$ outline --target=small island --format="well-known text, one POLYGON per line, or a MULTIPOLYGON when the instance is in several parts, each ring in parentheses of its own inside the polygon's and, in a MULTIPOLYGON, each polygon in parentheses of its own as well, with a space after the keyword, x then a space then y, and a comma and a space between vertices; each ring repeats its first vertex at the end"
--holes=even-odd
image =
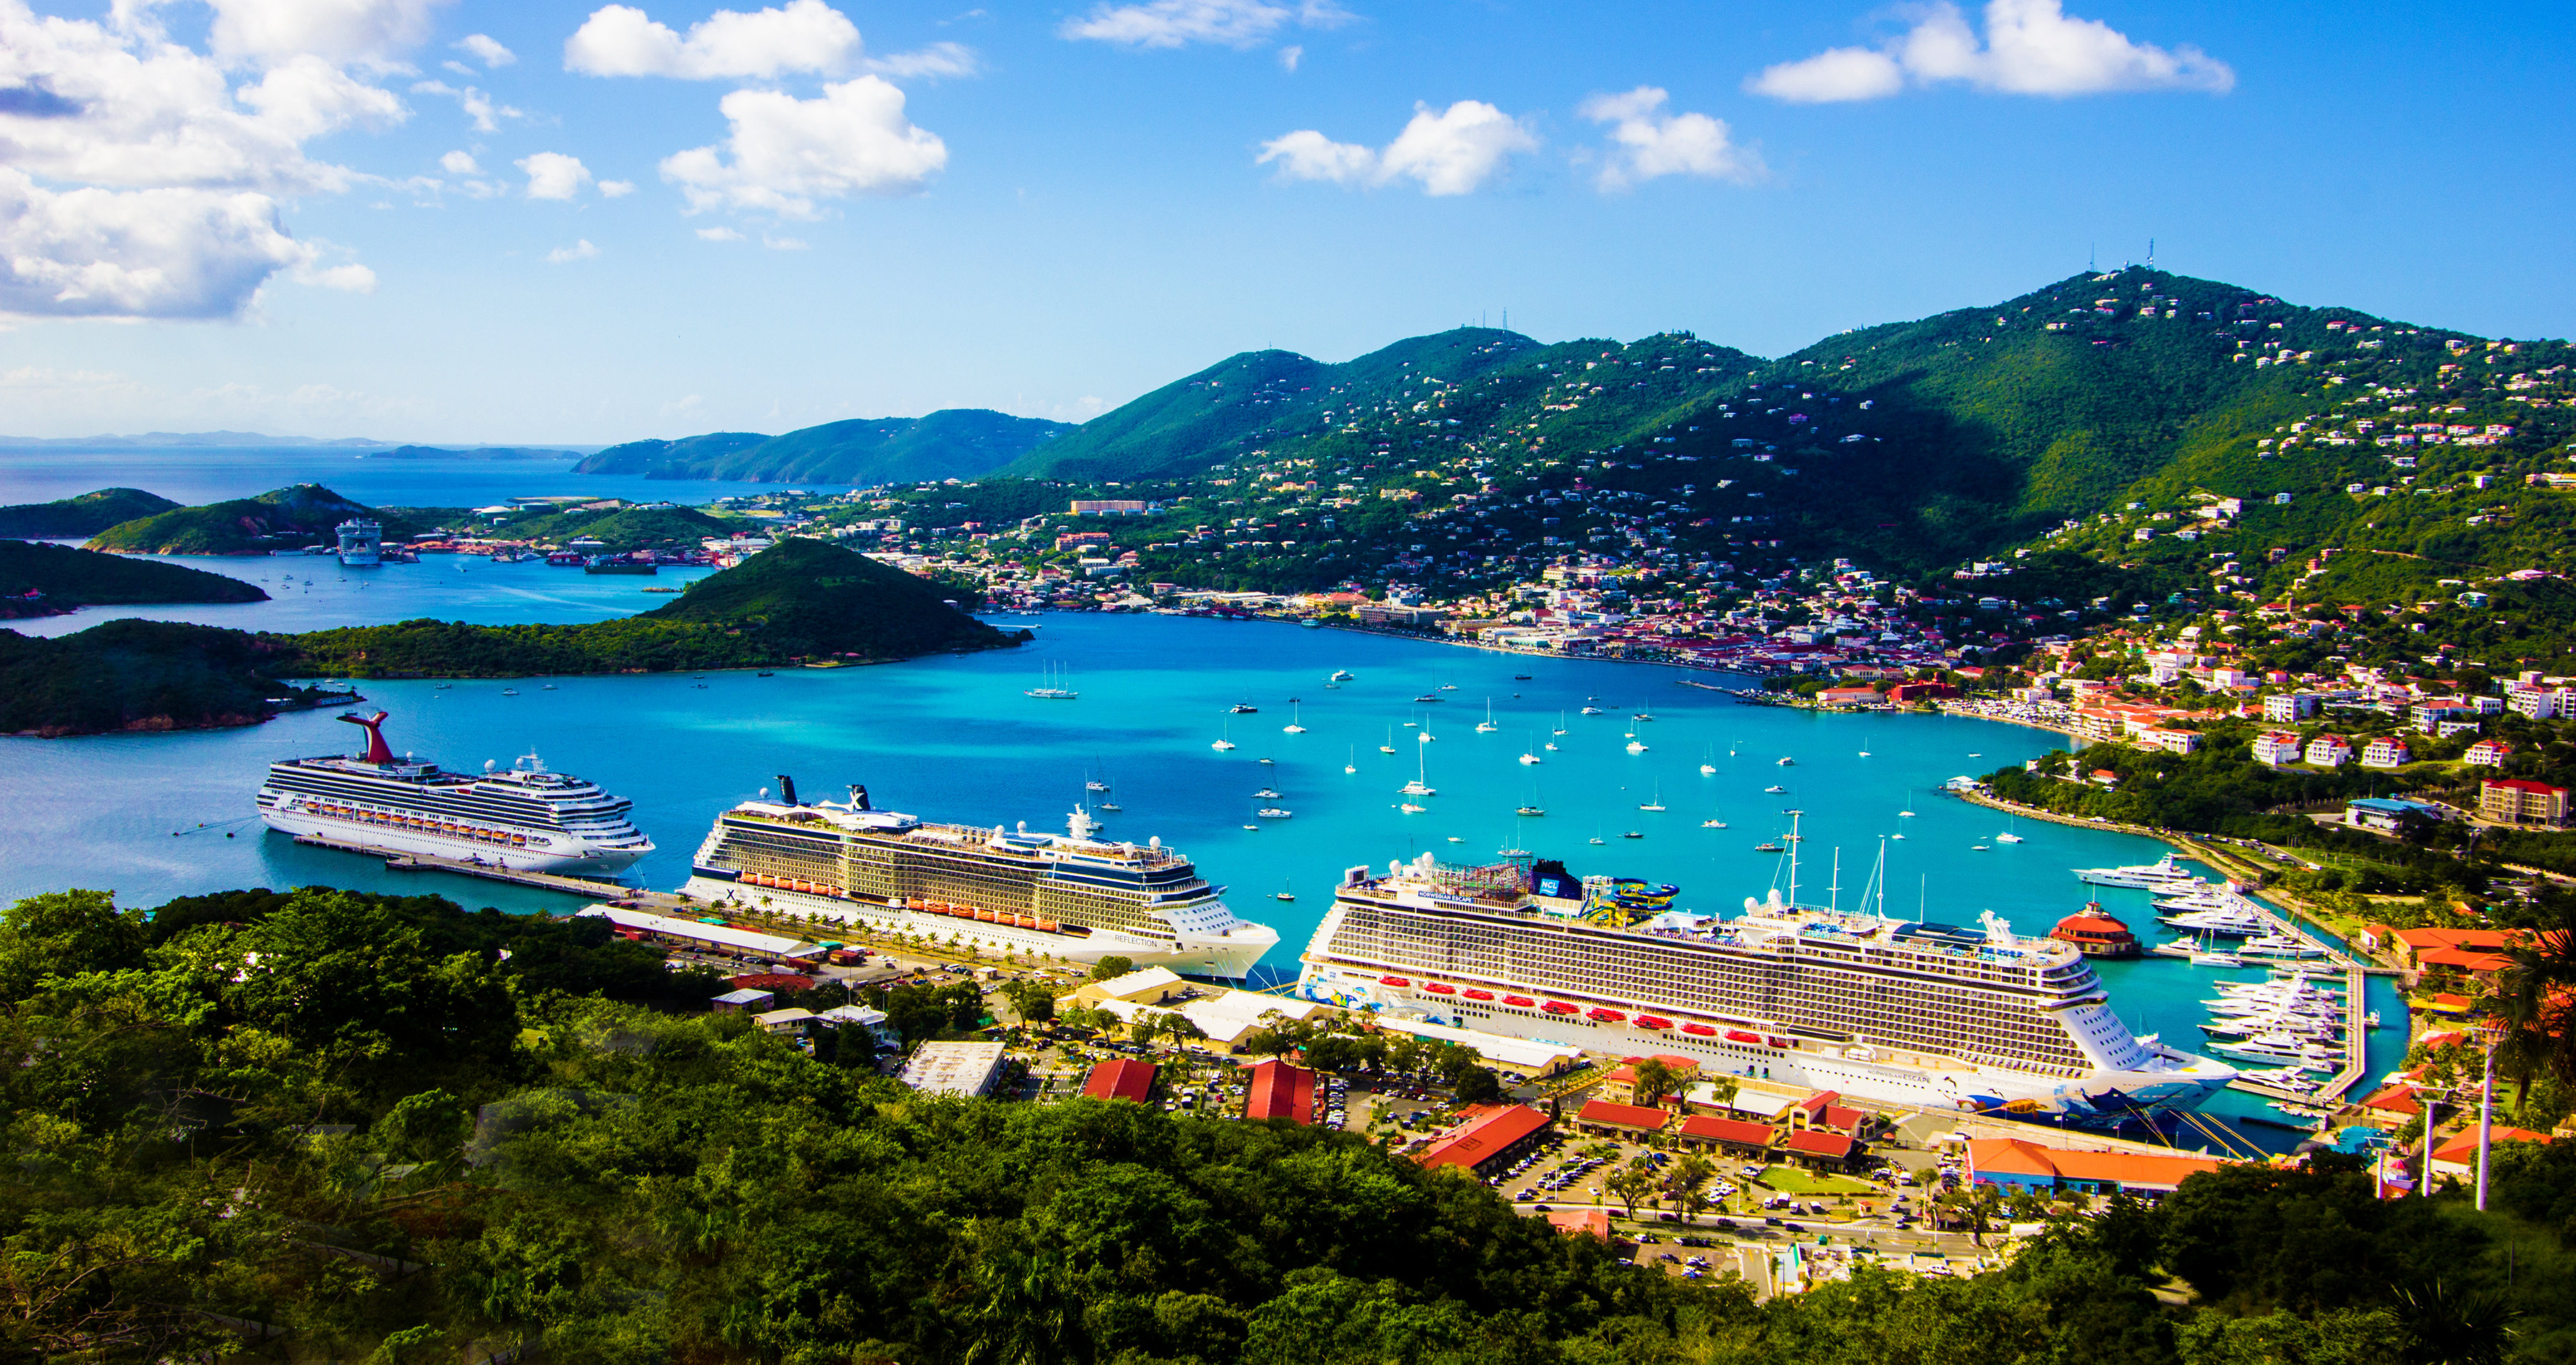
POLYGON ((110 552, 169 555, 262 555, 331 543, 338 524, 355 517, 379 521, 388 540, 402 539, 433 525, 365 506, 318 484, 300 484, 250 497, 191 507, 175 507, 115 524, 97 533, 86 548, 110 552))
POLYGON ((113 487, 50 502, 0 506, 0 536, 19 538, 64 538, 93 536, 113 526, 179 508, 178 503, 140 489, 113 487))
POLYGON ((1031 637, 978 622, 941 587, 827 542, 794 538, 693 585, 681 598, 638 616, 588 624, 495 626, 425 620, 282 635, 134 620, 110 622, 57 639, 32 639, 0 630, 0 732, 47 737, 258 724, 281 712, 353 695, 288 685, 283 679, 326 677, 504 677, 893 662, 922 655, 1014 647, 1031 637))
POLYGON ((184 566, 137 560, 66 546, 0 539, 0 620, 66 614, 79 606, 187 603, 241 603, 267 600, 269 595, 255 585, 222 575, 184 566))

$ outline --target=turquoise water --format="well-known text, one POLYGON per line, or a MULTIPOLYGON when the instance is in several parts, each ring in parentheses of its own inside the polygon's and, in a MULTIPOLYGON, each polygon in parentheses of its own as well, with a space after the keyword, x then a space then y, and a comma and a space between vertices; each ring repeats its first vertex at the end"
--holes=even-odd
MULTIPOLYGON (((368 506, 480 506, 518 496, 571 495, 696 503, 742 494, 778 491, 781 486, 709 481, 656 481, 634 476, 573 475, 574 460, 483 461, 448 459, 395 460, 353 452, 296 448, 167 448, 87 452, 40 448, 0 450, 0 504, 48 501, 111 486, 136 487, 191 505, 250 496, 295 483, 317 482, 368 506)), ((841 486, 797 485, 808 489, 841 486)))
MULTIPOLYGON (((1432 853, 1469 862, 1515 847, 1594 872, 1679 884, 1684 908, 1730 912, 1786 880, 1786 859, 1753 848, 1786 832, 1790 807, 1804 811, 1800 895, 1860 907, 1883 845, 1889 912, 1968 924, 1989 908, 2025 932, 2042 932, 2088 899, 2071 868, 2154 859, 2160 844, 2111 832, 2022 821, 2020 845, 1993 844, 2005 817, 1935 794, 1942 780, 2038 755, 2059 741, 2037 730, 1945 717, 1828 715, 1739 705, 1655 667, 1525 659, 1363 634, 1198 619, 1053 615, 1037 620, 1038 643, 1017 651, 862 669, 562 679, 365 685, 394 745, 461 768, 530 751, 630 798, 659 849, 635 869, 644 885, 676 886, 714 815, 791 774, 808 800, 864 783, 878 804, 936 819, 1058 828, 1090 779, 1112 784, 1111 836, 1161 839, 1192 857, 1241 915, 1275 925, 1283 942, 1266 967, 1289 972, 1344 867, 1432 853), (1044 664, 1068 670, 1079 701, 1029 699, 1044 664), (1396 809, 1418 762, 1437 792, 1420 815, 1396 809), (1295 817, 1255 820, 1265 785, 1295 817), (1475 734, 1489 701, 1499 733, 1475 734), (1358 675, 1337 689, 1324 684, 1336 668, 1358 675), (1577 714, 1594 697, 1609 715, 1577 714)), ((471 905, 562 906, 560 898, 437 874, 390 874, 369 858, 299 848, 244 819, 266 762, 349 748, 352 728, 311 712, 232 732, 0 742, 0 792, 15 817, 0 835, 0 896, 73 885, 114 888, 126 904, 230 886, 316 884, 444 893, 471 905)), ((528 600, 432 564, 385 570, 334 619, 532 619, 528 600)), ((2116 1007, 2131 1025, 2196 1049, 2213 971, 2154 958, 2101 965, 2116 1007)), ((476 565, 490 580, 592 593, 540 565, 476 565)), ((2101 899, 2144 937, 2159 937, 2141 892, 2102 890, 2101 899)), ((631 609, 623 587, 585 598, 573 620, 631 609)), ((2286 1132, 2245 1127, 2246 1136, 2281 1146, 2286 1132)), ((2213 1108, 2241 1113, 2251 1102, 2231 1094, 2213 1108)), ((296 598, 261 608, 307 611, 296 598)))

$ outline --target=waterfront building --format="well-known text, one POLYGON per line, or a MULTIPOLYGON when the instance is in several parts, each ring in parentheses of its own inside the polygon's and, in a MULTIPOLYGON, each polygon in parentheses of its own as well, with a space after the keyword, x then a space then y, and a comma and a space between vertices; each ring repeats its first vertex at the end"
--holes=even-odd
POLYGON ((2156 1196, 2170 1193, 2191 1175, 2218 1169, 2219 1161, 2205 1158, 2138 1153, 2067 1150, 2012 1138, 1987 1138, 1968 1141, 1966 1165, 1970 1181, 2008 1191, 2030 1190, 2044 1195, 2062 1192, 2098 1195, 2126 1194, 2156 1196))

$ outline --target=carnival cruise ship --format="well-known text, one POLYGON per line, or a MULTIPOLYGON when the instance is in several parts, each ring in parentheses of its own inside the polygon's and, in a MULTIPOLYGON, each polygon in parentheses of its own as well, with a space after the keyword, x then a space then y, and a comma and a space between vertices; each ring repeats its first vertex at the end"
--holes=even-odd
POLYGON ((712 901, 737 901, 891 931, 1088 963, 1113 955, 1191 975, 1240 980, 1279 939, 1274 929, 1237 918, 1189 861, 1154 839, 1142 845, 1104 840, 1092 815, 1077 803, 1064 835, 941 823, 874 808, 864 787, 851 786, 847 802, 798 803, 792 781, 781 776, 781 799, 743 802, 720 815, 696 855, 686 893, 712 901))
POLYGON ((488 762, 481 774, 456 773, 390 750, 381 731, 388 712, 345 714, 337 718, 364 729, 368 745, 361 755, 290 759, 272 765, 256 799, 261 817, 270 828, 347 847, 392 854, 423 854, 541 872, 611 874, 623 871, 656 847, 630 820, 631 803, 584 779, 551 771, 532 753, 507 770, 488 762))
POLYGON ((2020 938, 1988 911, 1979 929, 1900 920, 1785 902, 1776 889, 1735 918, 1653 909, 1522 854, 1477 867, 1441 865, 1428 855, 1380 874, 1352 867, 1303 955, 1299 992, 1308 999, 1619 1055, 1687 1056, 1703 1068, 1915 1107, 2051 1116, 2093 1127, 2197 1105, 2237 1076, 2233 1068, 2132 1034, 2109 1009, 2103 983, 2074 946, 2047 938, 2020 938))

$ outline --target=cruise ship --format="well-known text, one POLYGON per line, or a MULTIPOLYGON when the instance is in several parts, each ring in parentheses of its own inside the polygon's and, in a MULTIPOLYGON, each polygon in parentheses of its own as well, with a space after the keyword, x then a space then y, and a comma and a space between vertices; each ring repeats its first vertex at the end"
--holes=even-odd
POLYGON ((489 762, 481 774, 454 773, 390 750, 381 731, 388 712, 345 714, 337 718, 364 729, 367 749, 359 755, 292 759, 273 764, 256 797, 260 816, 270 828, 332 844, 391 854, 422 854, 540 872, 610 874, 623 871, 656 847, 630 820, 631 803, 583 779, 551 771, 532 753, 505 770, 489 762))
POLYGON ((1006 952, 1040 954, 1085 964, 1115 955, 1188 975, 1240 980, 1279 939, 1274 929, 1236 917, 1189 861, 1154 838, 1142 845, 1105 840, 1089 811, 1077 803, 1063 835, 933 822, 874 807, 864 787, 851 786, 847 802, 799 803, 792 780, 782 775, 780 799, 746 801, 720 814, 696 855, 686 893, 713 902, 735 902, 1006 952))
POLYGON ((1755 1077, 1915 1108, 1993 1111, 2101 1127, 2198 1104, 2237 1076, 2233 1068, 2132 1034, 2109 1009, 2103 983, 2073 944, 2016 935, 1989 911, 1974 929, 1798 904, 1775 889, 1731 918, 1652 908, 1600 877, 1577 881, 1559 864, 1510 853, 1489 866, 1443 865, 1427 855, 1379 874, 1351 867, 1302 957, 1299 994, 1312 1000, 1624 1056, 1669 1055, 1694 1059, 1705 1072, 1755 1077))
POLYGON ((382 562, 382 529, 380 523, 362 518, 353 518, 338 525, 336 529, 336 553, 340 562, 346 567, 374 567, 382 562))

